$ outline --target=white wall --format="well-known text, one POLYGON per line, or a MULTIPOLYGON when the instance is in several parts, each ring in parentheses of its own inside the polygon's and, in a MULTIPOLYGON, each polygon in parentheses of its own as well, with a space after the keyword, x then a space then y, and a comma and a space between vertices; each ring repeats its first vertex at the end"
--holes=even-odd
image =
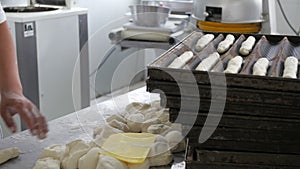
MULTIPOLYGON (((300 6, 300 1, 298 0, 282 0, 280 1, 282 5, 286 15, 289 20, 295 29, 298 31, 300 26, 299 12, 300 6)), ((288 27, 288 25, 284 19, 277 2, 276 0, 276 14, 277 20, 276 18, 277 24, 277 32, 280 34, 295 35, 292 30, 288 27)))

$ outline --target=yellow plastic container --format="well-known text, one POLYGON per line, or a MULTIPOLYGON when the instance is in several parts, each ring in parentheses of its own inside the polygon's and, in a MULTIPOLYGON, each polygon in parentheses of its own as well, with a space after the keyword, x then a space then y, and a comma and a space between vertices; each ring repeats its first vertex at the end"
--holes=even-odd
POLYGON ((105 142, 102 147, 102 151, 100 153, 104 154, 105 155, 111 156, 125 162, 130 163, 136 164, 143 163, 147 157, 151 147, 155 141, 156 137, 156 135, 148 133, 122 133, 118 134, 115 134, 110 136, 105 142))

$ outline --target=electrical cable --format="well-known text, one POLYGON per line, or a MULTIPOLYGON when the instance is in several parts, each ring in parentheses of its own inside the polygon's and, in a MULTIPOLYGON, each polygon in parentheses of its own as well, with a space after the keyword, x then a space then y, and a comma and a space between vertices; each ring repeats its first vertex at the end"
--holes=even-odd
POLYGON ((293 27, 288 19, 281 3, 280 0, 277 0, 280 10, 284 18, 288 25, 297 36, 299 36, 300 34, 300 26, 298 31, 293 27))

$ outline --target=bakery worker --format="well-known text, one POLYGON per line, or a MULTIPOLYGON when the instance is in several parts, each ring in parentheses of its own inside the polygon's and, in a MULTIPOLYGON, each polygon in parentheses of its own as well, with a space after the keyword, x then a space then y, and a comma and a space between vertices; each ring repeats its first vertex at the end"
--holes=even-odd
POLYGON ((36 136, 41 139, 45 138, 48 131, 47 123, 44 116, 40 113, 36 106, 23 95, 21 82, 20 82, 18 70, 15 50, 9 29, 6 21, 6 17, 1 5, 0 3, 0 94, 1 92, 0 110, 1 116, 5 122, 12 132, 16 132, 16 125, 12 117, 17 114, 19 114, 21 118, 26 124, 30 131, 32 135, 36 136))

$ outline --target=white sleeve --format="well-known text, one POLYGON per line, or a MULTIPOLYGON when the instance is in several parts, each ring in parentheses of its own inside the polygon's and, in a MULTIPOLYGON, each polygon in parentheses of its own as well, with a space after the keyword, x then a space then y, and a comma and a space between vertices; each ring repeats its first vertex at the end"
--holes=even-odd
POLYGON ((0 24, 4 22, 5 20, 6 22, 6 16, 1 5, 1 2, 0 4, 0 24))

